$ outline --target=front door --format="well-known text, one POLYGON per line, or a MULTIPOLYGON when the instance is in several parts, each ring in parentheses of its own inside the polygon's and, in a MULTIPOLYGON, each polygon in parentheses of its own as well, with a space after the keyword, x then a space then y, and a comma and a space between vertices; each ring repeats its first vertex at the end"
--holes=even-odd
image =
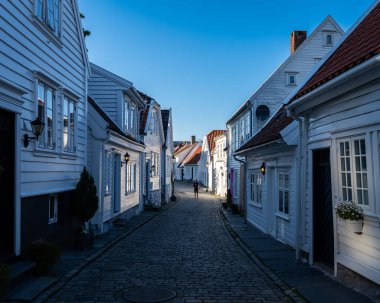
POLYGON ((9 256, 9 255, 13 254, 14 248, 14 185, 14 175, 15 159, 14 155, 15 151, 15 140, 14 142, 15 134, 15 116, 13 113, 0 109, 0 258, 9 256))
MULTIPOLYGON (((121 158, 120 154, 115 153, 114 155, 113 170, 112 175, 113 173, 113 181, 114 179, 113 186, 113 205, 114 213, 116 213, 120 211, 120 187, 121 183, 120 178, 121 171, 120 173, 121 167, 121 158)), ((127 170, 126 169, 126 164, 124 164, 123 169, 127 170)))
POLYGON ((332 196, 331 187, 330 153, 330 149, 323 149, 313 151, 313 235, 314 257, 314 262, 319 262, 332 268, 334 263, 334 245, 333 222, 332 196))

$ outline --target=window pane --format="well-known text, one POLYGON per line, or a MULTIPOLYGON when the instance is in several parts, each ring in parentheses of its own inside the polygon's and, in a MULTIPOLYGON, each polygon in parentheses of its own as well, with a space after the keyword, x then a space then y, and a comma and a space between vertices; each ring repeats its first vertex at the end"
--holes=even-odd
POLYGON ((367 170, 366 159, 365 155, 364 157, 361 157, 362 170, 365 171, 367 170))
POLYGON ((283 212, 283 192, 281 191, 279 191, 279 211, 282 212, 283 212))
POLYGON ((284 211, 287 215, 289 212, 289 192, 287 191, 285 192, 284 203, 284 211))
MULTIPOLYGON (((44 124, 45 122, 45 106, 46 108, 45 99, 45 87, 43 84, 39 83, 38 86, 38 117, 44 124)), ((39 139, 38 144, 40 147, 44 147, 45 145, 45 137, 43 133, 39 139)))
POLYGON ((344 150, 345 150, 344 147, 344 143, 342 143, 344 142, 340 143, 340 156, 344 157, 343 156, 345 155, 344 150))
POLYGON ((68 101, 65 97, 64 101, 63 112, 63 146, 65 151, 67 151, 68 147, 68 123, 69 125, 68 119, 69 115, 68 114, 68 101))
POLYGON ((58 34, 59 34, 59 0, 54 0, 54 25, 55 33, 58 34))
POLYGON ((54 19, 54 9, 53 0, 47 0, 47 17, 48 25, 51 29, 55 30, 54 19))
POLYGON ((284 187, 288 189, 289 187, 289 175, 285 174, 284 177, 285 182, 284 183, 284 187))
POLYGON ((350 156, 350 153, 349 142, 345 142, 344 145, 345 143, 345 154, 346 156, 350 156))
POLYGON ((347 185, 348 187, 352 187, 351 180, 351 173, 347 173, 347 185))
POLYGON ((362 190, 358 189, 357 192, 358 200, 358 204, 363 204, 362 197, 362 190))
POLYGON ((347 197, 348 199, 347 194, 347 189, 345 188, 342 189, 343 197, 343 201, 348 201, 348 200, 347 197))
POLYGON ((43 0, 37 0, 36 3, 36 13, 37 17, 41 19, 42 21, 43 17, 43 0))
POLYGON ((365 141, 363 138, 361 141, 360 139, 360 150, 362 155, 365 155, 366 154, 365 141))
POLYGON ((346 186, 346 174, 344 173, 341 174, 342 180, 342 186, 346 186))
POLYGON ((350 163, 351 165, 350 161, 350 158, 346 158, 346 171, 351 171, 350 163))
POLYGON ((348 188, 350 189, 347 189, 347 190, 348 196, 347 194, 348 201, 352 201, 352 189, 348 188))
POLYGON ((361 164, 360 157, 355 157, 355 161, 356 171, 361 171, 361 164))
POLYGON ((50 89, 48 89, 47 92, 47 126, 46 124, 47 130, 47 146, 51 148, 53 147, 53 104, 54 98, 53 91, 50 89))
POLYGON ((345 165, 345 159, 343 158, 341 158, 341 170, 343 171, 347 170, 344 168, 346 168, 345 165))
POLYGON ((363 190, 363 204, 365 205, 369 205, 368 191, 367 190, 363 190))
POLYGON ((74 126, 75 122, 74 107, 74 102, 70 101, 69 104, 70 123, 70 133, 69 148, 72 152, 74 149, 74 133, 75 129, 74 126))
POLYGON ((368 187, 367 177, 367 173, 362 173, 363 182, 362 187, 363 188, 367 189, 368 187))
POLYGON ((362 188, 362 184, 361 175, 360 173, 356 173, 356 177, 357 185, 358 188, 362 188))
POLYGON ((359 155, 360 154, 359 149, 359 141, 354 141, 354 145, 355 149, 354 148, 355 152, 355 155, 359 155))

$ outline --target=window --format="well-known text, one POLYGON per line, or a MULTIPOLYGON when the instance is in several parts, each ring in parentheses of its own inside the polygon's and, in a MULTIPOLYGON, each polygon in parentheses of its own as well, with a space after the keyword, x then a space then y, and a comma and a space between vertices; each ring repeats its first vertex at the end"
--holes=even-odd
POLYGON ((237 125, 233 126, 232 131, 232 146, 234 152, 239 146, 239 139, 238 126, 240 125, 236 124, 237 125))
POLYGON ((129 194, 127 193, 135 192, 136 190, 136 180, 137 168, 137 164, 135 163, 128 163, 125 167, 126 172, 125 173, 125 195, 129 194))
POLYGON ((332 34, 326 34, 325 39, 326 39, 325 42, 325 46, 332 46, 333 44, 333 38, 332 34))
POLYGON ((129 129, 129 109, 130 105, 128 101, 125 101, 124 104, 124 122, 125 130, 128 131, 129 129))
POLYGON ((236 199, 238 196, 238 183, 237 176, 238 171, 236 170, 234 170, 233 173, 233 195, 236 199))
POLYGON ((151 152, 151 172, 150 172, 152 177, 160 175, 159 174, 159 154, 154 152, 151 152))
POLYGON ((56 36, 59 36, 60 32, 60 0, 36 0, 36 15, 40 21, 44 23, 56 36))
POLYGON ((157 111, 155 110, 154 109, 151 113, 151 118, 150 122, 149 129, 151 133, 158 134, 158 124, 157 111))
POLYGON ((280 213, 289 214, 289 174, 283 173, 279 173, 278 176, 278 210, 280 213))
POLYGON ((41 121, 45 123, 45 127, 41 136, 38 141, 38 147, 42 148, 53 149, 55 148, 55 106, 56 94, 55 90, 46 84, 42 82, 38 81, 37 88, 37 105, 38 117, 41 121))
POLYGON ((245 140, 245 133, 246 129, 245 125, 246 125, 245 117, 243 117, 240 123, 241 134, 240 139, 240 145, 244 145, 243 144, 245 140))
POLYGON ((105 193, 106 195, 110 195, 112 193, 113 183, 113 156, 111 152, 106 152, 106 166, 105 171, 106 169, 105 180, 105 193))
POLYGON ((75 144, 76 122, 76 102, 69 98, 65 96, 64 98, 63 107, 63 150, 66 152, 75 152, 76 150, 75 144))
POLYGON ((247 141, 249 139, 250 135, 250 115, 248 112, 245 117, 245 141, 247 141))
POLYGON ((58 222, 57 221, 58 216, 58 195, 56 194, 50 194, 49 197, 49 213, 48 222, 49 224, 58 222))
POLYGON ((369 204, 367 169, 366 146, 364 138, 352 138, 345 140, 339 141, 338 145, 339 151, 339 169, 340 177, 341 197, 342 201, 353 201, 362 206, 368 206, 369 204))
POLYGON ((286 82, 287 80, 286 84, 289 85, 297 85, 296 73, 286 73, 286 80, 287 78, 286 82))
POLYGON ((250 200, 249 200, 251 204, 261 204, 262 202, 261 194, 262 190, 262 178, 261 173, 257 172, 252 172, 249 174, 250 190, 250 200))

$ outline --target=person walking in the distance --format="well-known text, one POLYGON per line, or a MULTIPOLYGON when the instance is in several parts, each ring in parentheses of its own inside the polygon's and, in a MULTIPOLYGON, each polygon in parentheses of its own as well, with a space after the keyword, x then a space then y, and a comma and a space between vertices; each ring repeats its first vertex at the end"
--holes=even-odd
POLYGON ((197 200, 198 198, 199 184, 197 180, 193 183, 194 191, 194 196, 197 200))

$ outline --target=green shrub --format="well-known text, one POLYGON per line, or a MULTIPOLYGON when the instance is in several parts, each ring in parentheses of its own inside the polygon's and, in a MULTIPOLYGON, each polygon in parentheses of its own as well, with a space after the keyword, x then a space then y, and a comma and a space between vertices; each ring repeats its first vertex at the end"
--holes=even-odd
POLYGON ((40 239, 40 240, 33 242, 30 247, 30 255, 32 261, 36 262, 36 266, 34 270, 36 275, 43 275, 47 274, 51 271, 54 264, 58 263, 60 256, 60 252, 58 247, 54 244, 50 242, 40 239))
POLYGON ((0 263, 0 299, 3 298, 7 291, 9 287, 11 278, 10 277, 10 268, 6 264, 0 263))

